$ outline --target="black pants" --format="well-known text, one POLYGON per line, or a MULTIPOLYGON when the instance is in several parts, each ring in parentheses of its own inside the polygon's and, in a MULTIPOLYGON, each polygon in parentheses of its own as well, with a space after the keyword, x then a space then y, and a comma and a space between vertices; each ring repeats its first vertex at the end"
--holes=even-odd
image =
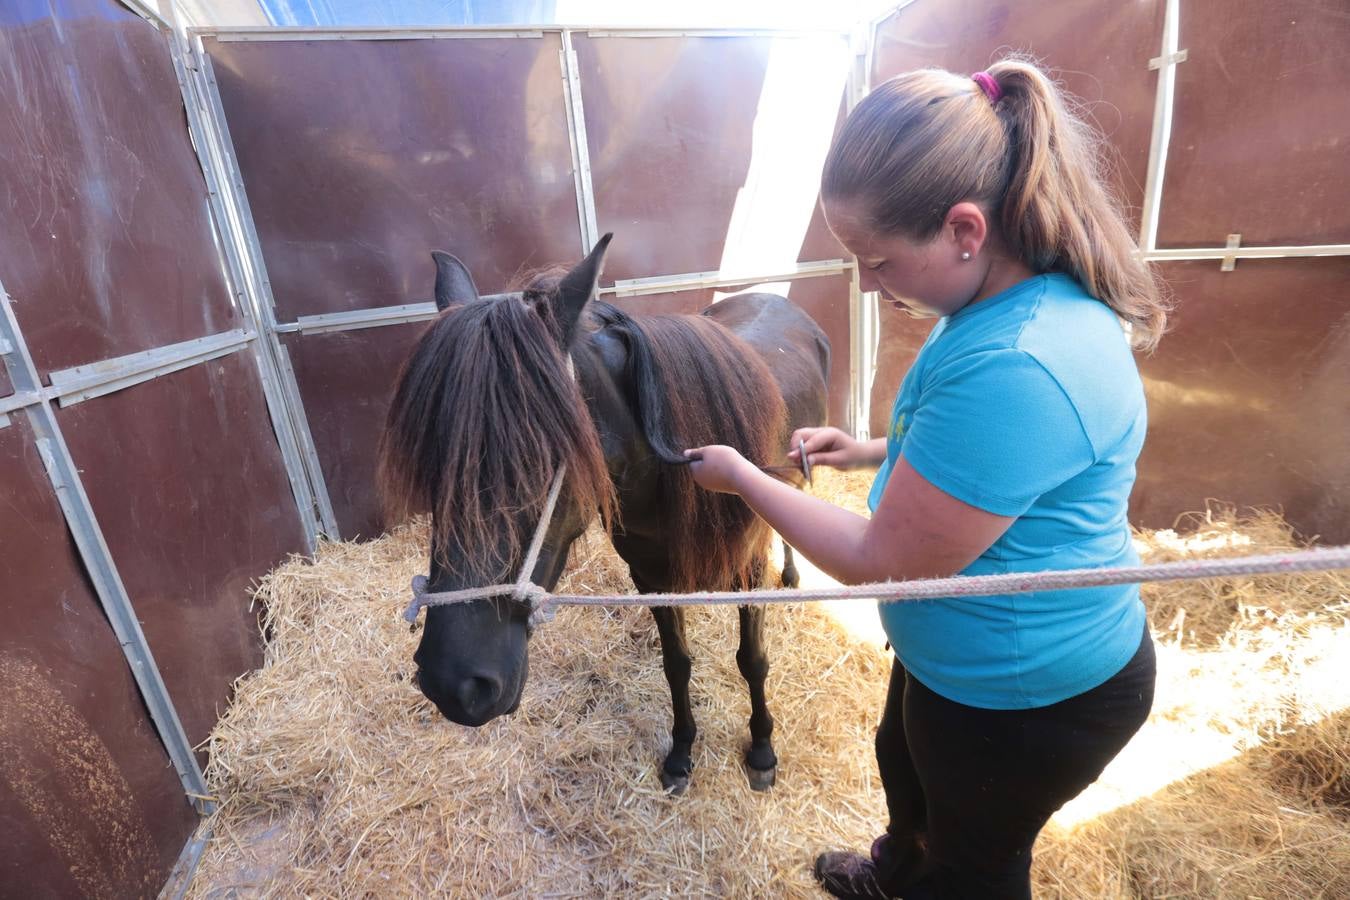
POLYGON ((1092 783, 1144 722, 1152 704, 1156 670, 1152 641, 1146 628, 1137 653, 1117 674, 1098 687, 1050 706, 1023 710, 990 710, 966 706, 939 696, 909 675, 897 660, 893 666, 886 706, 876 739, 878 762, 891 822, 876 855, 883 883, 907 898, 1029 898, 1032 848, 1039 831, 1057 809, 1092 783))

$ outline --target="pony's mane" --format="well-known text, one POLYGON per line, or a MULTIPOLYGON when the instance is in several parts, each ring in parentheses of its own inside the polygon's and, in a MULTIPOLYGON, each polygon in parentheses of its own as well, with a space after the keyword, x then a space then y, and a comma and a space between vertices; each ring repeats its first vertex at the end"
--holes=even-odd
POLYGON ((606 303, 591 303, 592 323, 620 334, 628 346, 631 387, 642 432, 659 460, 672 464, 660 467, 658 491, 663 515, 671 524, 668 547, 671 561, 672 590, 683 591, 729 589, 737 585, 757 587, 761 573, 755 570, 755 561, 764 558, 770 536, 768 528, 737 495, 707 492, 696 485, 682 455, 683 449, 717 443, 731 445, 757 465, 771 464, 784 450, 786 412, 781 393, 769 369, 751 347, 713 319, 694 315, 649 315, 633 317, 606 303))
POLYGON ((483 584, 511 580, 533 534, 558 466, 565 462, 568 467, 560 509, 567 501, 586 511, 599 509, 606 521, 612 521, 614 495, 596 430, 559 346, 558 329, 549 300, 558 279, 545 276, 519 296, 501 296, 449 307, 422 335, 399 375, 381 443, 379 477, 387 511, 395 520, 426 509, 435 512, 432 557, 448 572, 483 584))

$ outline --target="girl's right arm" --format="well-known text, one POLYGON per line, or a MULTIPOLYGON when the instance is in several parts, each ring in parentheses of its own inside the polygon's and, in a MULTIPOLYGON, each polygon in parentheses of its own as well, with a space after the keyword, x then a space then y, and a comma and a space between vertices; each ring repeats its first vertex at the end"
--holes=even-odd
POLYGON ((864 466, 879 466, 886 460, 886 438, 878 438, 863 442, 858 441, 838 428, 830 427, 810 427, 797 429, 790 438, 789 458, 798 462, 800 455, 800 447, 803 442, 812 467, 821 465, 837 468, 850 468, 864 466))

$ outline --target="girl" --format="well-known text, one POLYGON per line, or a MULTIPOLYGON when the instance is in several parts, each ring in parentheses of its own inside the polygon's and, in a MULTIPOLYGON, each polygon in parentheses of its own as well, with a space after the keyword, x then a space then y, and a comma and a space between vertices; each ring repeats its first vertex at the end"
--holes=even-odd
MULTIPOLYGON (((877 88, 853 110, 827 157, 820 194, 829 227, 858 261, 862 286, 912 314, 941 317, 899 389, 887 437, 860 443, 835 428, 803 429, 794 434, 815 466, 880 465, 865 519, 800 492, 760 472, 730 447, 692 449, 694 477, 706 489, 737 493, 797 549, 843 583, 1135 564, 1126 510, 1145 429, 1145 398, 1126 334, 1141 348, 1153 348, 1165 326, 1166 306, 1101 178, 1095 139, 1044 73, 1028 62, 1007 59, 969 78, 934 69, 900 75, 877 88)), ((1050 814, 1089 785, 1143 723, 1152 702, 1155 660, 1137 585, 881 605, 881 619, 896 655, 875 749, 891 821, 868 853, 826 852, 814 868, 823 888, 838 897, 1030 897, 1030 851, 1050 814)))

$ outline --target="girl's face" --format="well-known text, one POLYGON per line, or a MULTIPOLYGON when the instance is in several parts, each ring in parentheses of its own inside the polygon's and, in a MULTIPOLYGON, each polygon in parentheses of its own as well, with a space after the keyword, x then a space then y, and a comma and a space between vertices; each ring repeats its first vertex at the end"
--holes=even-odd
POLYGON ((979 293, 988 270, 977 254, 985 236, 984 218, 973 204, 958 204, 948 216, 942 228, 932 240, 920 244, 900 235, 879 234, 866 227, 863 211, 856 201, 827 200, 822 204, 826 221, 834 235, 858 261, 861 291, 877 291, 896 307, 919 317, 947 316, 964 307, 979 293), (979 222, 972 221, 969 214, 973 210, 979 222), (970 259, 962 259, 962 253, 970 253, 970 259))

